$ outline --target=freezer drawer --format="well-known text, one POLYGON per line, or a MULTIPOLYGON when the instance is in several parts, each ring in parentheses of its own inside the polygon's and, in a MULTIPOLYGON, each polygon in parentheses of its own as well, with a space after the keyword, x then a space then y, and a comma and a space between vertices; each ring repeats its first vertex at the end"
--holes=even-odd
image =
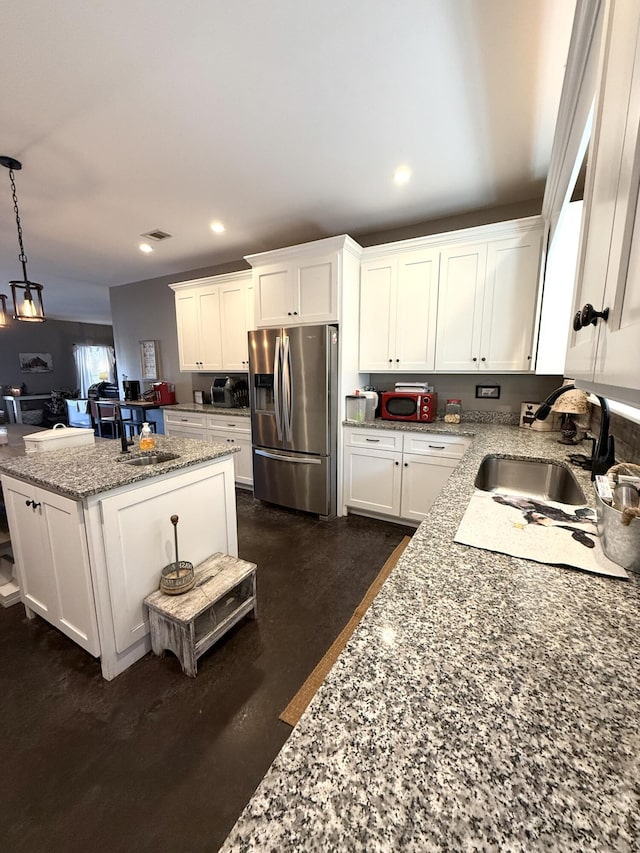
POLYGON ((335 485, 332 481, 330 457, 314 456, 254 447, 253 452, 254 496, 259 499, 267 501, 283 506, 327 516, 335 514, 335 485))

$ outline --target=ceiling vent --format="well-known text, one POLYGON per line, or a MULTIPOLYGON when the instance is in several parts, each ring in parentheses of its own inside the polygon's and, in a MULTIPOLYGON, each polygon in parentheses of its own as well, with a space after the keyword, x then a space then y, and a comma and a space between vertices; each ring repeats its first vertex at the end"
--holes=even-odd
POLYGON ((156 241, 162 241, 171 237, 172 235, 159 229, 155 229, 140 235, 141 237, 156 241))

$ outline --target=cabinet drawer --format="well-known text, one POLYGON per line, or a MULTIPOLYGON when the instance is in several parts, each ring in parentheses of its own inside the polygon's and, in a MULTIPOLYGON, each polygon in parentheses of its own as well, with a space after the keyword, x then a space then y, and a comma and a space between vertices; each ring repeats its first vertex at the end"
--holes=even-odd
POLYGON ((206 415, 198 413, 180 411, 182 412, 171 411, 171 412, 164 410, 164 416, 165 424, 169 425, 184 426, 193 426, 202 428, 206 426, 206 415))
POLYGON ((251 431, 250 417, 232 417, 208 416, 206 425, 210 429, 221 430, 225 432, 241 432, 248 435, 251 431))
POLYGON ((401 432, 397 431, 370 430, 357 428, 359 429, 346 430, 346 445, 354 447, 366 447, 370 449, 401 451, 403 436, 401 432))
POLYGON ((404 434, 404 440, 403 449, 404 453, 409 453, 460 459, 464 454, 470 443, 469 439, 464 437, 432 433, 423 433, 413 432, 404 434))

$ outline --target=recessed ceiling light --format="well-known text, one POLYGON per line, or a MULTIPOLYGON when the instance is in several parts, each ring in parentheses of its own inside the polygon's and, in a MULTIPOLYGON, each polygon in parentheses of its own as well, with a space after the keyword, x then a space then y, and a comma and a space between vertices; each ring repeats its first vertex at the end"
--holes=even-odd
POLYGON ((220 222, 213 222, 210 227, 213 232, 217 234, 222 234, 225 230, 225 226, 220 222))
POLYGON ((144 253, 149 253, 153 252, 153 248, 147 243, 141 243, 139 246, 139 250, 144 253))
POLYGON ((398 167, 394 173, 393 179, 396 184, 401 185, 408 183, 411 177, 411 171, 408 167, 402 166, 398 167))

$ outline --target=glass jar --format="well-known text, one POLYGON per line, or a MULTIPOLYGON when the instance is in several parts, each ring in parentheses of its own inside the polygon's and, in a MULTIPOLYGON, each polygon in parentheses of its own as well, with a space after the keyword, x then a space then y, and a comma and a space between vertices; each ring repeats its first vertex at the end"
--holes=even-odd
POLYGON ((457 424, 461 422, 461 418, 462 412, 460 399, 448 399, 446 402, 444 420, 447 423, 457 424))

